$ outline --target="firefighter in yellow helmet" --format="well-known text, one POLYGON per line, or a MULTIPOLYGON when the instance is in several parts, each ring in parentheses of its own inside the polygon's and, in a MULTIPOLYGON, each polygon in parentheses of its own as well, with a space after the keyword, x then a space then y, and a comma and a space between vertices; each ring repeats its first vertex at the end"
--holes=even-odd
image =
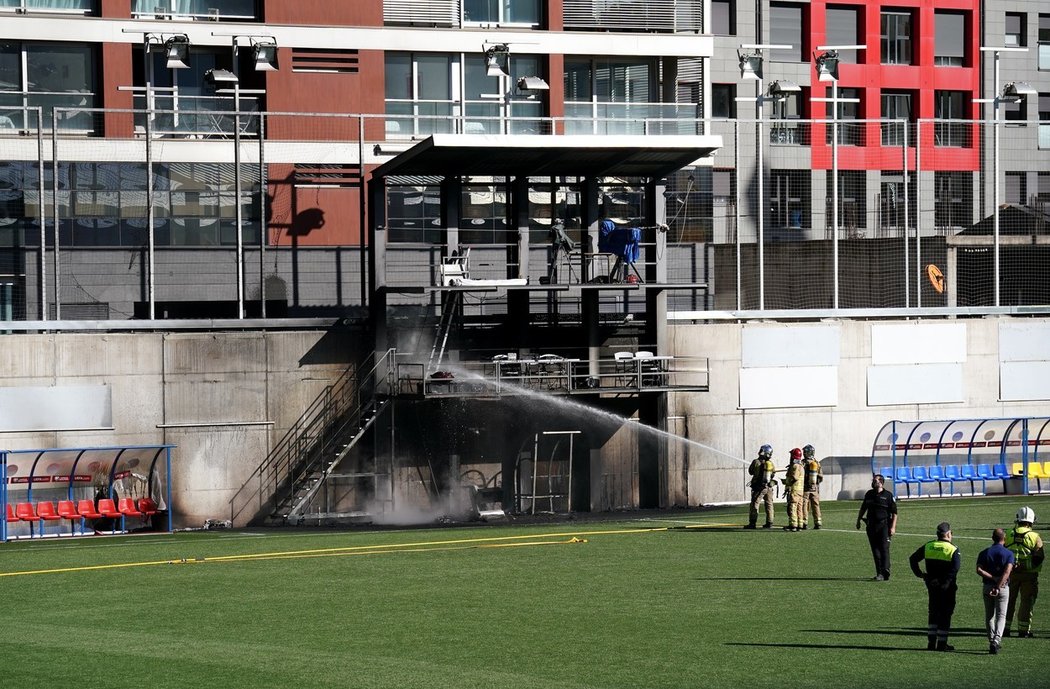
POLYGON ((749 523, 745 528, 752 529, 756 528, 759 504, 765 502, 766 521, 763 528, 772 528, 774 515, 773 499, 775 467, 771 459, 772 453, 772 446, 765 444, 760 447, 758 457, 749 465, 748 472, 752 478, 749 483, 751 490, 751 499, 749 513, 749 523))
POLYGON ((814 529, 822 529, 822 521, 820 503, 819 486, 823 479, 821 463, 815 458, 815 448, 808 444, 802 448, 804 476, 804 488, 802 506, 802 529, 808 529, 808 516, 811 511, 814 521, 814 529))
POLYGON ((803 494, 804 471, 802 465, 802 450, 794 447, 790 452, 789 464, 787 468, 784 484, 787 501, 787 508, 789 524, 784 529, 788 531, 800 531, 802 527, 804 503, 803 494))
POLYGON ((1032 529, 1036 519, 1034 510, 1026 506, 1017 511, 1015 519, 1015 527, 1006 534, 1005 546, 1015 554, 1015 565, 1010 575, 1009 600, 1007 610, 1004 636, 1010 636, 1010 630, 1016 608, 1018 627, 1018 638, 1029 638, 1033 636, 1031 629, 1034 604, 1038 594, 1038 578, 1045 556, 1044 544, 1039 534, 1032 529))

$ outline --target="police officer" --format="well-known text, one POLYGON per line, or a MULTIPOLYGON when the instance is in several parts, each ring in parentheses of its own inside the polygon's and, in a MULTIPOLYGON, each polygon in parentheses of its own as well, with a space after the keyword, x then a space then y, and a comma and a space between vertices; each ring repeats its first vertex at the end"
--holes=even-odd
POLYGON ((804 505, 803 500, 803 486, 804 472, 802 466, 802 452, 800 448, 795 448, 790 451, 789 462, 784 480, 784 486, 787 500, 788 524, 784 529, 793 532, 800 531, 802 522, 804 505))
POLYGON ((1015 565, 1010 576, 1009 600, 1006 615, 1005 636, 1010 636, 1010 631, 1016 607, 1018 621, 1018 638, 1029 638, 1033 636, 1031 629, 1034 604, 1038 594, 1038 578, 1045 556, 1044 544, 1039 534, 1032 529, 1036 519, 1034 510, 1027 506, 1019 509, 1016 514, 1014 528, 1007 534, 1005 546, 1015 554, 1015 565))
POLYGON ((895 496, 884 488, 884 477, 880 474, 875 474, 871 484, 872 488, 865 494, 857 517, 856 528, 859 529, 862 521, 866 521, 866 531, 874 561, 876 573, 874 581, 887 581, 890 576, 890 541, 896 530, 897 518, 897 508, 895 496))
POLYGON ((774 515, 773 500, 775 466, 771 460, 772 452, 772 446, 765 444, 760 447, 758 457, 749 465, 748 472, 752 478, 749 483, 751 490, 751 500, 749 512, 749 523, 745 528, 752 529, 756 528, 759 504, 764 501, 765 505, 766 522, 762 528, 772 528, 774 515))
POLYGON ((814 528, 821 529, 822 525, 820 505, 819 486, 823 479, 821 463, 815 458, 815 448, 808 444, 802 448, 804 475, 804 490, 802 504, 802 529, 807 529, 809 512, 811 512, 815 523, 814 528))
POLYGON ((911 568, 915 575, 925 581, 928 593, 928 650, 953 651, 954 647, 948 644, 952 616, 956 605, 957 577, 961 567, 961 557, 958 548, 952 544, 951 526, 946 522, 942 522, 937 527, 937 539, 929 542, 918 548, 909 558, 911 568), (926 572, 920 570, 919 565, 924 560, 926 564, 926 572))

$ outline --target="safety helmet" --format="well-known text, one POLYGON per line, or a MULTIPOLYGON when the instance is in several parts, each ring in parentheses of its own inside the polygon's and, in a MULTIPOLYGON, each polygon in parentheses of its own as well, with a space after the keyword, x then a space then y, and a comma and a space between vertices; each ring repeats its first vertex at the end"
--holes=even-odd
POLYGON ((1036 523, 1036 516, 1033 510, 1029 507, 1025 506, 1018 509, 1015 520, 1018 522, 1026 522, 1032 524, 1036 523))
POLYGON ((815 449, 812 445, 808 444, 802 448, 804 457, 809 458, 813 458, 815 454, 815 449))
POLYGON ((802 450, 798 448, 793 448, 790 452, 790 459, 795 460, 801 459, 802 455, 802 450))
POLYGON ((765 457, 771 457, 773 449, 771 445, 765 444, 761 446, 759 451, 759 455, 765 457))

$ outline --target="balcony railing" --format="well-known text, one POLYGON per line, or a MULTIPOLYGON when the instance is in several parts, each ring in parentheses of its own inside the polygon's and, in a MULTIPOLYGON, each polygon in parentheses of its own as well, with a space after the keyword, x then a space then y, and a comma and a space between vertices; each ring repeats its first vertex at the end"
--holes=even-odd
POLYGON ((240 132, 242 136, 256 136, 258 132, 258 117, 253 114, 260 110, 260 99, 254 95, 226 96, 189 96, 171 92, 159 92, 153 91, 151 105, 146 93, 136 93, 133 99, 135 110, 135 127, 137 133, 144 134, 148 117, 153 136, 196 138, 228 138, 234 135, 235 109, 240 111, 240 132))
MULTIPOLYGON (((0 135, 17 133, 25 131, 35 131, 37 108, 43 111, 43 126, 45 130, 51 130, 53 125, 53 109, 93 108, 96 95, 90 92, 4 91, 0 91, 0 135)), ((89 115, 81 117, 66 113, 65 117, 60 117, 58 126, 59 130, 72 133, 89 134, 96 133, 95 119, 89 115)))

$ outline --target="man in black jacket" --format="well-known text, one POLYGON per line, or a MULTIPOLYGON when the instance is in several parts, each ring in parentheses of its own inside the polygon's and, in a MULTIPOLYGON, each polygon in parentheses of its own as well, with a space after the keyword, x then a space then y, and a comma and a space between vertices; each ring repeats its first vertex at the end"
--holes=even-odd
POLYGON ((953 651, 954 647, 948 644, 952 616, 956 605, 957 577, 961 567, 961 557, 958 548, 952 544, 951 526, 946 522, 942 522, 937 527, 937 539, 926 543, 915 551, 910 557, 910 566, 915 575, 925 581, 928 593, 928 650, 953 651), (925 560, 926 566, 925 573, 920 569, 919 564, 925 560))
POLYGON ((860 529, 861 521, 866 521, 866 531, 874 561, 876 574, 874 581, 885 581, 890 579, 890 541, 896 530, 897 518, 897 508, 895 496, 884 488, 884 477, 880 474, 875 474, 871 483, 872 489, 865 494, 857 517, 856 528, 860 529))

